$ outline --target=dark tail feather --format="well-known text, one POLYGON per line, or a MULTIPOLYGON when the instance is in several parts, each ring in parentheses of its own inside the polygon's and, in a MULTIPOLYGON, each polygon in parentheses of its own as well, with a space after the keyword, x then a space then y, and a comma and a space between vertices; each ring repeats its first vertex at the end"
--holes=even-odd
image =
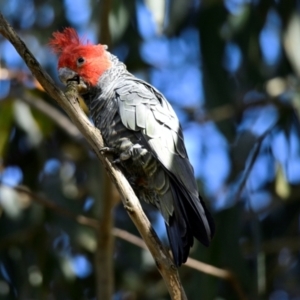
POLYGON ((169 240, 170 246, 176 266, 180 266, 182 263, 186 262, 189 252, 190 247, 192 247, 193 243, 193 235, 189 231, 188 226, 185 221, 185 220, 178 210, 176 214, 176 208, 174 214, 169 221, 169 225, 166 224, 166 227, 169 240))
POLYGON ((211 215, 211 214, 207 208, 205 203, 203 199, 199 193, 199 198, 202 206, 204 209, 205 213, 210 229, 211 233, 210 235, 210 239, 212 239, 215 233, 215 223, 211 215))
POLYGON ((189 254, 189 250, 193 245, 193 237, 197 238, 200 242, 206 246, 208 246, 214 234, 215 228, 214 222, 201 197, 198 198, 194 197, 177 185, 172 182, 171 186, 174 202, 174 214, 170 218, 169 223, 166 227, 171 249, 173 254, 175 264, 179 266, 186 261, 189 254))

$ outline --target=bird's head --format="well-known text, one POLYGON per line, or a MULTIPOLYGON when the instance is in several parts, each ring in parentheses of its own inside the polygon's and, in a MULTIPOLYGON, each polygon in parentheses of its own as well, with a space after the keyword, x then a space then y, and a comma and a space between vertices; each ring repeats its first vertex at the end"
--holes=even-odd
POLYGON ((95 87, 97 84, 101 76, 106 70, 110 68, 111 64, 108 54, 106 50, 106 46, 100 44, 94 45, 88 42, 85 42, 80 39, 74 28, 66 28, 61 32, 54 32, 52 38, 49 43, 50 46, 55 53, 59 55, 58 64, 58 71, 60 80, 66 85, 69 81, 78 81, 78 90, 80 93, 84 93, 91 87, 95 87))

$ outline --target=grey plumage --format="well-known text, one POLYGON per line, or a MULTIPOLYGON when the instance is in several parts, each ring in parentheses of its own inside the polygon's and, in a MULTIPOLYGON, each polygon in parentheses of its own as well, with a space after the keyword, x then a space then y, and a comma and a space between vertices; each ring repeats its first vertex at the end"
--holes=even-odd
POLYGON ((116 151, 115 159, 119 159, 119 165, 139 198, 156 206, 160 211, 165 221, 168 235, 175 262, 178 266, 186 261, 190 248, 193 244, 193 237, 195 237, 205 245, 208 245, 214 232, 214 227, 212 219, 199 196, 193 170, 184 145, 182 130, 176 115, 172 108, 162 94, 149 84, 131 75, 117 58, 111 55, 112 67, 105 72, 100 78, 97 86, 89 90, 83 97, 89 107, 91 115, 96 127, 101 130, 106 145, 116 151))

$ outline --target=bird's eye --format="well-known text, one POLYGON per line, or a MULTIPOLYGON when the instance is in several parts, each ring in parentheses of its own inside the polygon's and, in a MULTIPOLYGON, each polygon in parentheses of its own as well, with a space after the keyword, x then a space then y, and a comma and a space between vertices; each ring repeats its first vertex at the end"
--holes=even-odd
POLYGON ((77 60, 77 64, 80 65, 82 65, 85 61, 86 60, 82 57, 79 57, 77 60))

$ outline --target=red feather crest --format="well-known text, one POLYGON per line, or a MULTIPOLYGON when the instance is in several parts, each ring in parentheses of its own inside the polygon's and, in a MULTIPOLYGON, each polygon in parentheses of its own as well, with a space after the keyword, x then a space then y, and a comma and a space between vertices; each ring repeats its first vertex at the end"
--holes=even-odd
POLYGON ((75 29, 68 27, 61 32, 58 31, 53 33, 53 38, 50 40, 49 45, 52 49, 54 53, 60 54, 66 47, 73 46, 78 46, 83 44, 82 39, 81 41, 75 29))

